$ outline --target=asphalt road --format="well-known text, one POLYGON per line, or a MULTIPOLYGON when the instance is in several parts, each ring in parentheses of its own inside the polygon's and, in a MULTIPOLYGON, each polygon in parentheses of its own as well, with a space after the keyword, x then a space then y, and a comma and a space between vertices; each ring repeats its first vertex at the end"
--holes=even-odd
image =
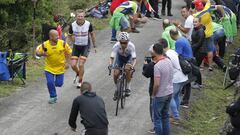
MULTIPOLYGON (((155 20, 151 19, 144 27, 139 29, 142 33, 136 34, 130 33, 131 41, 135 44, 137 53, 137 64, 135 68, 136 70, 132 83, 132 93, 131 97, 127 98, 125 109, 119 111, 119 116, 114 116, 116 103, 112 99, 115 87, 113 83, 112 77, 108 76, 108 72, 107 68, 112 45, 109 41, 110 39, 111 31, 108 27, 108 29, 97 32, 97 43, 98 49, 96 54, 91 53, 86 63, 84 80, 92 83, 94 91, 104 99, 109 121, 109 135, 148 135, 147 131, 152 127, 149 114, 149 103, 148 88, 149 80, 145 78, 141 75, 144 56, 147 55, 149 46, 157 41, 161 37, 162 27, 162 20, 155 20)), ((73 83, 74 72, 71 69, 66 72, 64 86, 57 89, 58 95, 58 102, 52 106, 47 103, 48 95, 45 78, 39 78, 39 82, 33 84, 29 84, 26 88, 15 93, 8 97, 0 99, 0 135, 52 135, 57 132, 60 135, 79 135, 83 127, 80 123, 80 119, 78 117, 78 132, 76 133, 69 130, 68 119, 73 99, 80 93, 73 83)), ((173 1, 173 11, 174 17, 171 17, 171 19, 181 18, 180 9, 185 3, 181 0, 173 1)), ((178 135, 180 130, 176 127, 171 127, 171 131, 172 135, 178 135)))

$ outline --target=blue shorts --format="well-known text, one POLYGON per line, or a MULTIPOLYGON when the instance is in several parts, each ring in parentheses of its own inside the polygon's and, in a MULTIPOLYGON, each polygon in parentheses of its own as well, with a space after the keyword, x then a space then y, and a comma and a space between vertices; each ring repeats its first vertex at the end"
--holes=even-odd
POLYGON ((212 35, 211 37, 205 38, 204 44, 207 45, 208 48, 208 52, 213 52, 214 50, 214 39, 212 35))
POLYGON ((119 68, 123 67, 124 64, 132 64, 132 57, 133 56, 129 55, 127 57, 119 55, 120 54, 117 54, 115 60, 114 67, 119 67, 119 68))
POLYGON ((128 29, 130 26, 128 19, 124 16, 122 18, 121 16, 120 23, 120 29, 123 30, 128 29))

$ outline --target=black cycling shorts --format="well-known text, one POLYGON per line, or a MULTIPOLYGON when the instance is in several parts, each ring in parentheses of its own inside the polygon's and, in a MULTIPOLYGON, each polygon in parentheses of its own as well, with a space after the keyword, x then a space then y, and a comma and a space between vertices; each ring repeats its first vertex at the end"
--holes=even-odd
POLYGON ((72 56, 73 57, 80 57, 81 56, 88 57, 88 55, 90 51, 90 45, 83 46, 77 45, 73 45, 72 56))

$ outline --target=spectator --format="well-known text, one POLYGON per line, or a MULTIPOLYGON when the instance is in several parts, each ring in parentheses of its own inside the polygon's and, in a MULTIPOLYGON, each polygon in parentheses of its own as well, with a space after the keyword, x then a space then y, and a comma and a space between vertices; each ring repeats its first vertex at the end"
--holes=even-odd
POLYGON ((122 4, 120 3, 126 2, 124 1, 129 1, 127 0, 112 0, 110 8, 110 12, 112 16, 113 14, 113 13, 118 6, 122 4))
MULTIPOLYGON (((171 31, 170 29, 170 34, 172 39, 176 41, 176 51, 180 57, 181 57, 187 60, 191 63, 192 67, 194 67, 195 62, 193 60, 193 55, 191 46, 188 40, 184 37, 180 37, 177 30, 176 29, 172 29, 171 31)), ((184 86, 184 93, 183 100, 181 104, 184 107, 188 108, 188 105, 191 93, 191 85, 192 77, 189 77, 188 83, 184 86)), ((197 77, 196 83, 192 86, 194 88, 198 88, 199 90, 202 86, 202 81, 201 74, 199 70, 197 70, 197 72, 195 76, 197 77)))
POLYGON ((162 0, 162 10, 161 11, 162 15, 166 16, 164 15, 166 15, 165 11, 166 7, 166 3, 167 5, 167 15, 169 16, 173 16, 171 12, 172 2, 172 0, 162 0))
POLYGON ((185 83, 188 79, 188 78, 185 74, 184 75, 180 66, 179 60, 177 52, 171 49, 169 49, 167 44, 166 40, 162 39, 162 43, 164 51, 164 52, 169 59, 171 60, 173 67, 173 96, 171 100, 170 107, 172 114, 173 118, 172 122, 177 123, 178 123, 180 119, 180 115, 179 111, 180 107, 180 94, 183 87, 185 83))
POLYGON ((194 56, 196 59, 197 66, 200 67, 201 64, 205 56, 207 56, 208 49, 206 45, 205 43, 204 45, 205 36, 204 29, 205 29, 203 25, 200 22, 199 18, 194 18, 193 22, 194 26, 194 29, 192 33, 192 48, 194 56))
POLYGON ((153 60, 157 62, 154 66, 154 83, 152 97, 153 95, 153 102, 154 126, 156 134, 157 135, 170 135, 169 115, 168 113, 169 111, 169 107, 172 96, 173 90, 173 86, 172 82, 173 78, 173 67, 171 61, 163 55, 163 45, 158 43, 153 45, 153 50, 152 54, 153 60))
POLYGON ((133 21, 130 20, 136 20, 136 15, 138 7, 137 2, 133 1, 127 1, 125 2, 124 2, 120 5, 114 10, 113 15, 110 21, 110 24, 112 28, 112 34, 111 41, 117 41, 116 37, 117 31, 118 30, 120 29, 120 31, 130 32, 139 33, 139 32, 135 27, 133 21), (129 21, 128 19, 129 17, 129 21), (133 26, 130 26, 131 25, 133 26))
MULTIPOLYGON (((148 58, 150 57, 146 57, 145 62, 144 60, 143 71, 142 73, 145 77, 150 78, 149 89, 150 102, 149 106, 149 110, 152 123, 153 123, 153 117, 152 113, 153 115, 152 111, 153 107, 152 109, 152 94, 153 90, 154 78, 154 66, 156 63, 151 56, 151 59, 148 58)), ((147 132, 151 133, 155 133, 155 130, 153 129, 151 129, 147 132)), ((149 50, 151 53, 152 51, 152 49, 153 45, 152 45, 149 50)))
POLYGON ((219 56, 215 45, 214 47, 213 56, 213 60, 222 71, 225 72, 227 67, 225 65, 223 61, 219 56))
MULTIPOLYGON (((154 17, 158 19, 162 19, 161 18, 158 14, 159 9, 158 8, 158 0, 149 0, 149 2, 154 11, 154 17)), ((146 14, 146 17, 151 17, 151 15, 152 11, 150 10, 148 10, 146 14)))
POLYGON ((223 26, 220 24, 213 22, 212 24, 213 26, 213 30, 214 28, 213 33, 214 31, 213 36, 215 45, 217 45, 219 50, 219 55, 223 60, 225 52, 226 41, 226 37, 223 26))
POLYGON ((68 64, 70 63, 70 55, 72 51, 68 44, 66 43, 62 40, 58 39, 58 33, 57 31, 52 29, 49 33, 49 40, 46 41, 37 47, 36 51, 36 55, 41 57, 41 56, 45 57, 45 74, 47 82, 47 85, 50 96, 50 98, 48 102, 49 104, 53 104, 57 102, 57 95, 55 86, 56 87, 61 87, 63 84, 64 80, 64 76, 65 68, 68 68, 68 64), (66 60, 66 64, 65 62, 66 60))
POLYGON ((221 11, 221 16, 222 16, 221 20, 223 19, 224 15, 224 11, 222 7, 217 5, 212 7, 210 1, 211 0, 198 0, 194 2, 195 6, 195 9, 198 11, 192 16, 200 18, 201 23, 205 26, 205 43, 208 47, 208 55, 209 67, 209 71, 211 71, 213 70, 212 66, 213 54, 213 48, 214 44, 213 37, 213 32, 212 19, 211 14, 212 8, 217 9, 220 11, 221 11), (205 7, 204 5, 205 3, 205 7))
POLYGON ((76 21, 75 21, 70 25, 69 30, 69 35, 70 39, 73 41, 73 50, 71 60, 71 66, 73 70, 76 74, 76 76, 75 81, 78 76, 77 84, 76 88, 80 88, 83 81, 84 71, 84 67, 88 56, 90 51, 89 52, 91 45, 90 39, 92 42, 93 48, 96 54, 96 36, 92 25, 93 24, 86 20, 85 19, 85 11, 83 10, 77 10, 76 13, 76 21))
POLYGON ((182 16, 185 20, 184 26, 183 27, 179 21, 176 21, 172 23, 181 31, 181 32, 185 34, 186 38, 190 41, 191 41, 191 37, 193 29, 193 18, 195 18, 191 15, 188 7, 182 7, 181 12, 182 16))
MULTIPOLYGON (((171 38, 170 33, 169 33, 171 29, 176 29, 176 27, 175 26, 170 24, 170 20, 168 19, 164 19, 163 22, 163 28, 164 30, 162 34, 162 38, 166 40, 168 44, 168 48, 175 50, 175 41, 171 38)), ((181 33, 179 32, 180 37, 181 35, 181 33)))
POLYGON ((92 92, 92 88, 91 84, 87 82, 83 82, 82 86, 80 90, 81 91, 81 95, 75 98, 73 101, 72 107, 69 119, 69 124, 72 130, 76 132, 76 128, 77 128, 76 122, 78 114, 79 112, 82 119, 81 122, 84 126, 86 131, 85 135, 107 135, 108 133, 108 123, 106 111, 104 102, 102 98, 96 95, 96 93, 92 92))

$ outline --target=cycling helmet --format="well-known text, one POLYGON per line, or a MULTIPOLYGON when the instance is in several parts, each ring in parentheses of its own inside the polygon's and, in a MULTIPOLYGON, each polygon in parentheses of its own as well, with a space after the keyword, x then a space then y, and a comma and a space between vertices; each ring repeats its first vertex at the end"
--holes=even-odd
POLYGON ((118 35, 118 40, 121 41, 129 41, 129 34, 126 32, 120 32, 119 37, 118 35))

